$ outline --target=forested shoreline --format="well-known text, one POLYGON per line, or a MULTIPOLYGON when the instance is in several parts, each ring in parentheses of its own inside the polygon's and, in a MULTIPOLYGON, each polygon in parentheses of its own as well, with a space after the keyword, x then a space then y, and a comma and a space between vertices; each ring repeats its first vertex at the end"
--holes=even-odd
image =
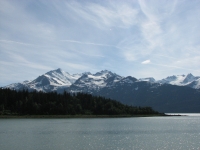
POLYGON ((117 101, 98 96, 94 96, 90 94, 82 93, 75 93, 73 94, 65 92, 63 94, 59 94, 55 92, 46 93, 42 92, 32 91, 34 92, 29 92, 26 90, 19 91, 7 89, 0 89, 0 115, 15 115, 17 116, 24 115, 79 115, 91 116, 93 115, 100 116, 107 115, 111 116, 122 115, 126 115, 130 116, 135 115, 159 115, 158 111, 154 111, 151 107, 138 107, 125 105, 117 101))

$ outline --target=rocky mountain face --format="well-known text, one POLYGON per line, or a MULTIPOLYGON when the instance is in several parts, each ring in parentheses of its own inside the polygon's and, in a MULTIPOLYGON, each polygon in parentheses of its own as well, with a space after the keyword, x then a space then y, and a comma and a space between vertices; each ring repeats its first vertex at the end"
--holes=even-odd
POLYGON ((200 112, 200 77, 194 77, 192 74, 176 76, 171 76, 161 80, 157 81, 153 78, 145 78, 137 79, 131 76, 125 77, 118 75, 107 70, 100 71, 94 74, 89 73, 75 74, 72 75, 59 69, 50 71, 38 77, 32 81, 25 81, 21 83, 16 83, 9 85, 3 88, 8 88, 18 90, 28 89, 30 91, 34 90, 39 91, 48 92, 55 91, 59 93, 63 93, 65 91, 73 93, 79 92, 83 92, 106 97, 119 101, 125 104, 139 106, 149 106, 158 111, 163 112, 171 112, 175 113, 186 112, 200 112))
POLYGON ((48 72, 38 77, 34 80, 30 81, 25 81, 21 83, 17 83, 11 84, 5 87, 6 88, 14 89, 16 90, 20 90, 27 89, 31 91, 33 90, 47 92, 56 91, 63 88, 70 87, 76 80, 80 78, 83 74, 78 74, 70 75, 70 74, 63 71, 59 68, 59 69, 51 71, 48 72))

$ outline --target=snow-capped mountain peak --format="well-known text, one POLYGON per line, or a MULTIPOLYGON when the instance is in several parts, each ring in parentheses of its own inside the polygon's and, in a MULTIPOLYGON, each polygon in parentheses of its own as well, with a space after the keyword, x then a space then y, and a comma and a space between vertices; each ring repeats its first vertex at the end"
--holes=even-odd
POLYGON ((44 76, 46 76, 49 80, 51 85, 64 86, 69 86, 73 83, 79 78, 82 76, 78 74, 74 75, 70 75, 69 73, 65 72, 59 68, 58 69, 50 71, 44 74, 44 76))
POLYGON ((185 77, 185 78, 182 82, 186 84, 195 80, 195 77, 190 73, 186 76, 185 77))
POLYGON ((105 70, 98 72, 94 74, 85 74, 78 79, 75 83, 70 86, 70 92, 85 92, 92 93, 100 90, 106 87, 111 87, 116 83, 120 81, 123 77, 120 76, 116 74, 111 72, 111 71, 110 71, 105 70))
POLYGON ((98 72, 95 74, 93 75, 96 76, 111 76, 115 74, 110 71, 106 70, 101 70, 103 71, 98 72))
POLYGON ((168 76, 168 77, 161 80, 155 81, 158 83, 165 84, 169 84, 181 86, 197 87, 199 86, 196 86, 198 83, 198 81, 197 81, 200 77, 196 77, 194 76, 190 73, 186 75, 178 75, 168 76), (195 82, 196 80, 197 82, 195 82))
POLYGON ((106 86, 109 78, 114 77, 112 78, 118 77, 118 75, 114 73, 110 72, 112 71, 103 70, 103 71, 95 73, 96 74, 85 74, 78 80, 77 81, 75 84, 78 84, 83 83, 87 85, 88 86, 102 87, 106 86))
POLYGON ((23 89, 27 89, 41 91, 49 91, 56 90, 61 87, 68 87, 72 85, 77 79, 81 77, 82 74, 70 75, 69 73, 65 72, 59 68, 55 70, 52 70, 38 77, 34 80, 30 81, 25 81, 21 83, 17 83, 6 86, 6 88, 14 88, 18 90, 23 89))

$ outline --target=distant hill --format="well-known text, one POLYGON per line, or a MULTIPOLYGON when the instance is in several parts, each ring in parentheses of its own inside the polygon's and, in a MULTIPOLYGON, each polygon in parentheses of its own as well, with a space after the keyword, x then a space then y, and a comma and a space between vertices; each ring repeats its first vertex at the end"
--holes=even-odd
POLYGON ((178 113, 200 113, 200 91, 187 87, 183 87, 167 84, 160 85, 158 84, 153 84, 146 82, 136 82, 130 85, 126 84, 117 85, 113 88, 108 88, 107 86, 94 94, 99 95, 115 99, 125 104, 137 106, 150 106, 154 109, 160 112, 165 112, 171 113, 169 112, 178 113))

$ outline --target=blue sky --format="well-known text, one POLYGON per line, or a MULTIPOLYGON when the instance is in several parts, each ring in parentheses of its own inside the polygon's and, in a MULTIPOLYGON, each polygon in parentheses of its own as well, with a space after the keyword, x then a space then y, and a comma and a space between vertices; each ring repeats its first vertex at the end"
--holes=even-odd
POLYGON ((4 86, 13 83, 34 79, 45 72, 59 68, 72 74, 75 73, 89 72, 94 73, 106 69, 123 76, 130 75, 137 78, 149 77, 153 77, 158 80, 173 75, 178 75, 191 73, 196 76, 200 75, 200 0, 145 0, 147 1, 139 0, 115 0, 111 1, 107 0, 81 0, 77 1, 67 0, 0 0, 0 86, 4 86))

